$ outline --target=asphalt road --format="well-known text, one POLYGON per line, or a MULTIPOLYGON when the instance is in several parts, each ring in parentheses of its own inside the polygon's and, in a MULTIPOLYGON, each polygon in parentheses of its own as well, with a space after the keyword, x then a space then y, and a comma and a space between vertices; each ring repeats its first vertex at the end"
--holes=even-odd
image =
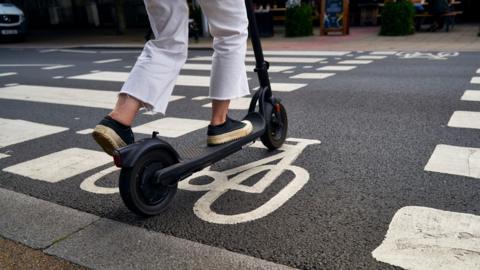
MULTIPOLYGON (((76 134, 82 130, 92 128, 109 110, 93 104, 74 105, 61 91, 73 91, 80 93, 85 90, 118 91, 122 84, 121 79, 134 63, 140 51, 96 49, 76 51, 1 49, 0 57, 0 158, 0 183, 1 187, 115 220, 302 269, 398 269, 390 264, 377 261, 371 254, 383 242, 396 211, 408 206, 420 206, 452 212, 480 215, 479 175, 471 177, 424 170, 438 145, 479 148, 478 130, 471 128, 456 128, 447 126, 454 111, 480 111, 480 103, 460 100, 466 90, 480 89, 480 85, 470 83, 480 66, 480 53, 463 53, 447 56, 443 59, 421 58, 417 55, 372 54, 386 57, 367 63, 338 64, 342 61, 372 56, 371 52, 359 52, 322 56, 275 56, 293 58, 326 58, 312 63, 272 63, 272 66, 292 66, 286 71, 270 73, 272 82, 306 84, 297 90, 276 92, 287 108, 289 120, 289 147, 274 153, 255 147, 250 147, 212 166, 212 171, 222 171, 245 189, 229 190, 219 173, 211 186, 212 178, 201 176, 181 185, 173 204, 164 214, 148 219, 139 218, 127 210, 115 189, 119 173, 109 171, 99 177, 95 185, 109 189, 95 189, 84 183, 113 165, 97 154, 99 150, 88 134, 76 134), (325 79, 297 79, 289 77, 304 73, 336 73, 325 79), (355 66, 351 71, 317 71, 322 66, 355 66), (85 160, 67 162, 79 149, 96 151, 83 152, 85 160), (265 183, 265 190, 245 192, 256 183, 265 183), (34 136, 42 128, 46 129, 44 136, 34 136), (11 123, 18 134, 9 135, 11 123), (117 59, 102 64, 94 61, 117 59), (57 65, 73 66, 42 69, 57 65), (20 137, 26 137, 23 142, 14 142, 20 137), (88 74, 81 79, 69 78, 88 74), (251 164, 262 159, 264 164, 251 164), (277 159, 264 160, 275 155, 277 159), (283 172, 278 176, 270 172, 283 172), (38 163, 25 163, 34 160, 38 163)), ((183 98, 170 103, 166 116, 184 119, 170 125, 190 127, 186 119, 209 120, 210 109, 202 106, 210 102, 200 97, 208 95, 208 87, 178 86, 173 94, 183 98)), ((190 133, 165 138, 176 146, 205 141, 205 130, 193 126, 190 133)), ((157 115, 139 114, 135 127, 163 118, 157 115)), ((203 70, 182 70, 181 75, 208 76, 208 67, 203 70)), ((193 50, 188 58, 211 55, 211 51, 193 50)), ((239 119, 245 111, 232 109, 231 115, 239 119)), ((249 73, 251 88, 257 85, 255 74, 249 73)), ((209 61, 187 60, 188 64, 209 64, 209 61)), ((91 98, 100 102, 99 92, 90 92, 91 98)), ((149 136, 136 133, 137 138, 149 136)))

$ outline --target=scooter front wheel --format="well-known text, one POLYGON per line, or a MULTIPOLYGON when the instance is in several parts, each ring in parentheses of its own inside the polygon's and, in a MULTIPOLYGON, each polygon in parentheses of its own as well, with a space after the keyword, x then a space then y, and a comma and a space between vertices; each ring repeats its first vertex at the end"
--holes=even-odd
POLYGON ((120 175, 119 182, 120 195, 127 208, 133 212, 141 216, 152 216, 157 215, 164 211, 169 205, 173 199, 177 190, 177 185, 171 186, 164 186, 160 184, 154 184, 154 178, 155 172, 178 162, 169 152, 162 150, 154 150, 142 155, 136 163, 134 167, 130 168, 122 168, 120 175))
POLYGON ((280 148, 286 140, 288 128, 288 122, 287 113, 285 108, 279 101, 273 105, 269 103, 266 107, 266 128, 265 132, 261 137, 262 142, 268 149, 273 150, 280 148))

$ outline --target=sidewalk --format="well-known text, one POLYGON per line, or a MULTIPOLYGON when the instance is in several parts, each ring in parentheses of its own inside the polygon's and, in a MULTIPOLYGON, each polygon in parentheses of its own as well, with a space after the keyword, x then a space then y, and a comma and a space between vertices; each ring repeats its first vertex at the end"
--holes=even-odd
POLYGON ((86 267, 93 269, 160 269, 164 270, 191 269, 203 269, 216 270, 231 269, 288 270, 292 268, 249 256, 214 247, 134 226, 118 222, 38 199, 19 193, 0 188, 0 262, 0 269, 69 269, 82 270, 86 267))
MULTIPOLYGON (((402 51, 480 51, 480 37, 478 37, 478 25, 458 25, 449 33, 442 31, 433 33, 423 32, 409 36, 397 37, 386 37, 378 35, 379 27, 351 27, 351 34, 347 36, 319 36, 317 27, 314 36, 298 38, 284 38, 283 33, 283 28, 276 28, 275 37, 261 39, 265 50, 308 50, 312 51, 323 50, 340 50, 373 51, 391 50, 402 51)), ((112 29, 77 30, 62 30, 38 30, 32 33, 25 43, 0 43, 0 48, 54 48, 77 47, 124 47, 143 48, 145 29, 130 29, 125 35, 119 36, 114 34, 112 29)), ((198 43, 191 39, 190 48, 211 48, 211 42, 209 38, 201 39, 198 43)))

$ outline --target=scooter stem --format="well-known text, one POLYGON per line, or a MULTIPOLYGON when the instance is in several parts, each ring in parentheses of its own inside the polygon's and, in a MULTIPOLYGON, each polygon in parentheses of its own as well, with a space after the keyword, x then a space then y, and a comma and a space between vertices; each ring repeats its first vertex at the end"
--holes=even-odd
POLYGON ((264 60, 263 52, 260 40, 259 33, 254 13, 252 0, 245 0, 246 7, 249 24, 249 31, 256 62, 256 66, 255 71, 257 73, 261 89, 262 88, 268 88, 267 98, 271 96, 270 83, 268 72, 269 63, 264 60))

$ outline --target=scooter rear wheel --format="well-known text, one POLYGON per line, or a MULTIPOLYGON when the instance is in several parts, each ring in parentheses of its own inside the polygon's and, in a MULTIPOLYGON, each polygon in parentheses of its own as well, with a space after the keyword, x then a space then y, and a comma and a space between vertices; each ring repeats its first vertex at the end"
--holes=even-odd
POLYGON ((287 113, 285 108, 279 101, 273 105, 269 103, 266 107, 267 111, 267 120, 266 129, 265 133, 261 137, 261 141, 268 149, 273 150, 280 148, 283 144, 287 136, 288 126, 288 122, 287 113))
POLYGON ((147 153, 140 157, 133 168, 122 168, 119 180, 119 187, 121 197, 128 209, 141 216, 152 216, 157 215, 164 211, 170 204, 177 190, 177 185, 171 186, 165 186, 154 183, 154 178, 155 172, 159 170, 177 163, 177 161, 169 152, 161 150, 155 150, 147 153))

